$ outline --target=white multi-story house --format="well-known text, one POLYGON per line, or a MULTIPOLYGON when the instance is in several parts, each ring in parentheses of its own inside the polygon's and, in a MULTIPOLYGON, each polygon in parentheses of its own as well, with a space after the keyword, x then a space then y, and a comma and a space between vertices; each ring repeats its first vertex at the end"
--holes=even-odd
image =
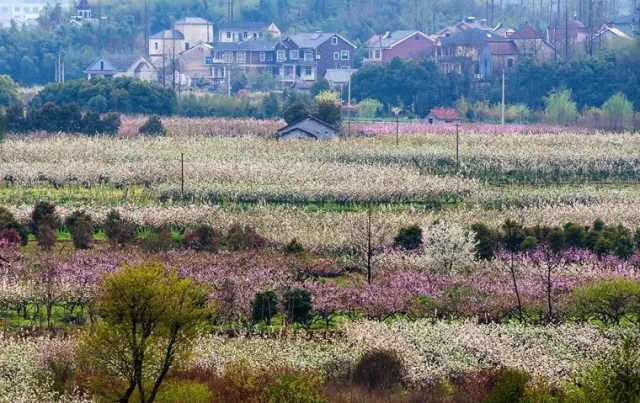
POLYGON ((273 23, 261 22, 228 22, 222 24, 219 29, 218 41, 225 43, 235 43, 247 40, 254 40, 267 39, 268 36, 275 40, 281 36, 281 32, 277 26, 273 23))
POLYGON ((10 26, 12 20, 21 25, 36 21, 40 16, 47 4, 47 1, 37 0, 0 0, 0 26, 10 26))
POLYGON ((149 59, 155 64, 158 69, 162 69, 164 64, 169 60, 174 60, 181 53, 199 44, 212 42, 214 37, 213 23, 201 18, 188 17, 177 21, 173 25, 173 29, 161 31, 150 36, 149 39, 149 59))

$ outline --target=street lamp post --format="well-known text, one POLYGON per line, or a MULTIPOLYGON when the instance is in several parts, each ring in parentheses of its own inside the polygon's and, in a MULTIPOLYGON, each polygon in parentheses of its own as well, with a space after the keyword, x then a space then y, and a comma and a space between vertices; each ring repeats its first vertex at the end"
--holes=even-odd
POLYGON ((391 109, 395 116, 396 120, 396 145, 399 145, 399 118, 400 108, 398 107, 393 107, 391 109))

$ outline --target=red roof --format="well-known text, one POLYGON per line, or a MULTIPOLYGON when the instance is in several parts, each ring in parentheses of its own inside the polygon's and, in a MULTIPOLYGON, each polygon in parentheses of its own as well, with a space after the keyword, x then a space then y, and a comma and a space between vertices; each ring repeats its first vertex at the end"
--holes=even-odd
POLYGON ((488 42, 485 44, 490 51, 492 55, 517 55, 520 53, 518 47, 514 42, 510 41, 495 41, 488 42))
POLYGON ((460 120, 460 117, 455 109, 451 108, 435 108, 430 111, 430 113, 433 117, 439 120, 446 121, 451 121, 460 120))
POLYGON ((542 39, 541 35, 533 28, 526 22, 522 27, 512 34, 509 38, 512 39, 527 39, 529 40, 542 39))

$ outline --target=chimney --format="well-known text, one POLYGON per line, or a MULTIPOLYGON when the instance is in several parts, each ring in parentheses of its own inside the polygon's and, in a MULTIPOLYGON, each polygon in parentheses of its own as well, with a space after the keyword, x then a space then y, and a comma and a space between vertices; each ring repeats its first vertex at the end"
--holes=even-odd
POLYGON ((475 17, 473 16, 468 16, 467 18, 466 16, 465 22, 470 23, 474 23, 475 21, 475 17))
POLYGON ((480 20, 480 25, 483 27, 487 27, 488 25, 488 20, 483 18, 483 19, 480 20))
POLYGON ((385 39, 389 38, 391 33, 389 32, 391 31, 386 31, 384 35, 383 39, 385 39))

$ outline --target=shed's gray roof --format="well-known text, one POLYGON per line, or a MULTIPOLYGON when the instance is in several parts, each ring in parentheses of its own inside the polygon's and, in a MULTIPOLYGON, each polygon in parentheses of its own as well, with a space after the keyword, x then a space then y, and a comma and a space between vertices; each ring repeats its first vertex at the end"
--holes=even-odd
POLYGON ((247 40, 242 42, 234 43, 216 42, 210 43, 214 51, 273 51, 278 43, 264 40, 247 40))
POLYGON ((184 36, 180 31, 176 30, 164 30, 150 36, 150 39, 160 39, 169 40, 173 39, 178 40, 185 40, 184 36))
POLYGON ((190 25, 213 25, 213 23, 206 20, 202 18, 196 17, 187 17, 174 22, 176 23, 173 24, 190 25))
POLYGON ((316 32, 312 33, 305 33, 290 35, 289 39, 295 43, 298 47, 303 48, 315 48, 335 36, 339 37, 354 47, 356 46, 352 44, 343 37, 336 33, 329 33, 316 32))
POLYGON ((317 137, 321 134, 317 132, 318 123, 327 131, 335 133, 339 133, 341 131, 339 129, 332 126, 323 121, 312 116, 309 116, 288 125, 282 129, 278 130, 278 137, 282 136, 291 131, 296 129, 301 130, 316 137, 317 137))
POLYGON ((251 22, 233 21, 231 22, 225 22, 220 25, 220 30, 227 29, 266 29, 272 24, 269 22, 251 22))
POLYGON ((356 71, 352 69, 327 69, 324 76, 328 81, 335 83, 349 83, 349 77, 356 71))

